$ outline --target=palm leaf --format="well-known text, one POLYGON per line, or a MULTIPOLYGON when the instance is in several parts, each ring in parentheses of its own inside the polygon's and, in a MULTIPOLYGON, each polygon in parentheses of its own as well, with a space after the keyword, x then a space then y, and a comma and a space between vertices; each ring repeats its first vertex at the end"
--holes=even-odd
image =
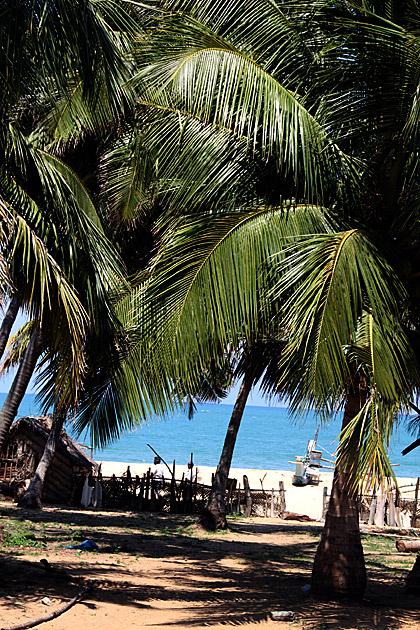
POLYGON ((342 233, 321 235, 304 239, 286 253, 288 269, 274 290, 275 297, 288 297, 284 305, 285 327, 294 331, 287 345, 283 361, 284 374, 282 382, 290 395, 293 409, 304 409, 314 406, 319 413, 328 416, 346 395, 346 385, 350 378, 346 350, 357 333, 363 313, 367 312, 374 323, 375 335, 371 335, 368 349, 370 361, 365 361, 371 371, 371 386, 381 386, 380 394, 390 400, 396 393, 403 402, 409 390, 409 381, 405 375, 417 372, 416 362, 409 348, 407 337, 398 317, 398 305, 404 294, 402 287, 385 258, 361 231, 352 230, 342 233))
POLYGON ((169 370, 176 357, 182 357, 182 361, 176 361, 174 379, 180 378, 185 387, 194 386, 197 369, 204 369, 210 357, 219 356, 220 348, 235 346, 243 338, 251 340, 256 333, 258 326, 264 326, 261 308, 265 288, 264 267, 272 265, 286 243, 293 242, 302 230, 313 231, 327 224, 321 208, 299 206, 288 208, 257 208, 246 211, 215 213, 201 219, 190 219, 175 232, 167 235, 154 269, 145 300, 148 310, 143 317, 150 317, 154 340, 147 352, 162 358, 169 370))
POLYGON ((385 483, 398 485, 396 478, 388 457, 388 450, 397 411, 395 407, 388 408, 381 403, 374 390, 367 402, 360 411, 350 422, 340 435, 340 443, 337 452, 337 461, 348 467, 352 485, 362 493, 385 483))
POLYGON ((253 57, 191 18, 175 15, 165 20, 166 28, 159 31, 141 49, 146 67, 149 91, 143 96, 145 103, 154 103, 156 107, 172 107, 201 121, 229 131, 236 138, 246 138, 250 152, 260 152, 263 159, 274 155, 278 166, 291 171, 294 175, 300 194, 312 200, 321 194, 326 182, 330 183, 334 173, 345 173, 356 185, 356 163, 342 152, 338 146, 327 136, 322 120, 318 120, 305 105, 305 101, 294 91, 284 85, 253 57))
POLYGON ((9 338, 5 351, 6 356, 4 358, 0 367, 0 375, 2 376, 8 373, 12 369, 18 367, 21 362, 27 346, 34 331, 33 322, 28 322, 9 338))

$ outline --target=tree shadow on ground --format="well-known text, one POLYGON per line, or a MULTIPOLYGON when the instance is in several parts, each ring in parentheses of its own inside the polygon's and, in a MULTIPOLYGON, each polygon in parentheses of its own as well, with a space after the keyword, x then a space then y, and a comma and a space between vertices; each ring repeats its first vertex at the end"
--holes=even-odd
POLYGON ((404 595, 403 569, 390 577, 387 565, 378 562, 369 570, 375 579, 369 585, 365 601, 360 605, 317 601, 301 589, 310 582, 312 563, 321 527, 311 525, 255 521, 235 521, 227 534, 206 534, 195 529, 195 517, 115 513, 57 510, 30 512, 11 507, 2 508, 2 515, 31 522, 45 547, 35 549, 13 550, 0 557, 0 597, 23 608, 46 596, 52 599, 69 599, 79 591, 85 580, 94 580, 94 590, 81 606, 97 608, 104 602, 146 611, 164 601, 182 608, 183 614, 181 621, 163 624, 190 628, 214 625, 239 625, 263 622, 272 610, 293 610, 306 629, 398 628, 405 620, 420 628, 418 599, 404 595), (99 545, 99 552, 91 553, 63 548, 66 541, 91 537, 99 545), (50 569, 40 562, 47 555, 50 569))

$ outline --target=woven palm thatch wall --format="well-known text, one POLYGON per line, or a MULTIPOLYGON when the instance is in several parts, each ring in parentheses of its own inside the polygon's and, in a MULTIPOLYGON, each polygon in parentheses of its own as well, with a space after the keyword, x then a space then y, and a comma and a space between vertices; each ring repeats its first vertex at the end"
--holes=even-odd
MULTIPOLYGON (((47 438, 52 425, 52 419, 51 415, 35 417, 30 416, 21 418, 15 421, 10 429, 8 442, 0 458, 0 480, 5 484, 10 484, 14 489, 31 479, 42 456, 47 438)), ((71 438, 63 430, 52 462, 47 474, 44 486, 42 501, 47 503, 70 504, 74 505, 79 503, 85 477, 96 472, 98 465, 91 459, 80 445, 71 438)))

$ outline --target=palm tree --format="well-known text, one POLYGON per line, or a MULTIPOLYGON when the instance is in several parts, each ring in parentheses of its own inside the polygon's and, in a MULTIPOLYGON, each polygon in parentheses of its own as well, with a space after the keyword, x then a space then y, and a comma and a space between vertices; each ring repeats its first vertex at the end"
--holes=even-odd
MULTIPOLYGON (((0 106, 2 112, 0 132, 0 213, 4 228, 1 233, 1 259, 8 276, 2 275, 2 293, 9 288, 18 305, 38 321, 39 333, 45 339, 48 330, 48 347, 56 354, 59 343, 70 344, 73 364, 72 386, 65 385, 66 367, 58 371, 56 393, 65 405, 74 396, 84 370, 84 347, 86 335, 87 316, 74 287, 78 264, 91 274, 92 288, 106 309, 106 290, 114 290, 121 274, 117 255, 105 237, 101 221, 89 191, 64 158, 75 159, 78 142, 95 128, 101 128, 122 110, 122 84, 127 78, 127 63, 124 58, 128 40, 134 34, 134 23, 123 9, 115 7, 113 3, 83 3, 83 12, 77 0, 61 0, 52 6, 47 2, 34 5, 12 2, 5 3, 0 33, 3 55, 0 64, 2 83, 0 106)), ((2 410, 7 416, 2 424, 2 440, 15 410, 14 404, 2 410)), ((88 290, 88 286, 80 287, 80 271, 78 291, 88 290)), ((18 390, 26 389, 22 379, 18 390)), ((2 337, 7 340, 9 328, 2 337)))
POLYGON ((42 494, 45 480, 48 470, 53 459, 63 426, 66 420, 66 416, 64 412, 60 411, 58 416, 54 412, 52 426, 47 438, 43 453, 35 471, 34 475, 27 489, 18 502, 18 506, 28 509, 42 509, 42 494))
POLYGON ((365 581, 355 498, 360 483, 391 474, 385 451, 394 419, 399 411, 407 411, 419 388, 419 371, 413 338, 417 336, 418 298, 417 213, 419 54, 415 30, 419 3, 344 1, 339 3, 275 2, 260 0, 241 2, 170 0, 160 3, 170 14, 159 16, 157 27, 139 48, 144 66, 137 85, 143 104, 139 144, 159 165, 160 193, 176 211, 197 212, 198 218, 181 219, 164 235, 149 287, 154 318, 152 350, 157 374, 194 389, 196 371, 221 347, 230 348, 240 339, 252 340, 255 323, 270 325, 255 315, 263 302, 278 305, 278 331, 286 343, 280 363, 280 389, 291 397, 293 411, 303 413, 312 406, 324 418, 344 404, 344 417, 339 459, 327 523, 314 566, 313 591, 327 596, 361 598, 365 581), (325 223, 311 233, 300 223, 310 212, 293 213, 296 207, 313 209, 314 205, 325 223), (273 218, 278 213, 296 222, 292 240, 273 218), (254 220, 254 230, 244 245, 244 216, 254 220), (338 531, 348 540, 345 548, 331 542, 338 531), (221 237, 220 224, 230 216, 231 226, 221 237), (262 290, 256 280, 267 269, 262 290), (217 214, 218 207, 236 209, 217 214), (269 221, 269 230, 257 225, 269 221))
POLYGON ((240 425, 247 401, 252 388, 260 382, 262 388, 268 393, 268 397, 273 398, 276 394, 281 397, 281 392, 278 388, 278 361, 282 351, 282 345, 278 338, 255 339, 251 346, 237 349, 235 354, 240 355, 233 373, 235 380, 242 379, 239 391, 232 411, 220 457, 213 479, 211 489, 207 503, 199 518, 199 523, 207 530, 227 529, 225 496, 232 458, 240 425))
MULTIPOLYGON (((122 334, 112 306, 111 295, 126 287, 121 260, 105 234, 98 203, 96 173, 99 149, 104 135, 109 136, 109 128, 129 104, 130 91, 122 87, 128 76, 128 58, 129 44, 138 28, 123 7, 110 2, 101 3, 60 0, 56 3, 41 2, 36 6, 25 3, 7 2, 4 8, 0 34, 3 55, 0 64, 2 83, 0 106, 2 113, 0 132, 0 215, 5 228, 1 234, 2 292, 9 291, 14 297, 1 333, 6 342, 17 307, 24 307, 32 321, 31 335, 21 346, 19 368, 0 415, 0 450, 38 360, 42 354, 41 395, 47 408, 52 404, 59 419, 46 449, 50 461, 58 431, 68 411, 77 407, 82 381, 86 376, 90 339, 97 334, 96 359, 104 361, 115 354, 115 337, 122 334)), ((41 475, 37 474, 38 503, 45 469, 41 475)))
POLYGON ((20 299, 17 294, 13 294, 10 300, 9 305, 3 319, 0 329, 0 357, 2 357, 4 352, 14 323, 20 307, 20 299))

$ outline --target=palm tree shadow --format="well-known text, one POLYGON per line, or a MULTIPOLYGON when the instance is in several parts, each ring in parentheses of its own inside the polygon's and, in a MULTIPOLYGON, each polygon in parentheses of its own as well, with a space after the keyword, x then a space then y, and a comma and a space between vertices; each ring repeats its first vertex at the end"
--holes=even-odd
POLYGON ((369 588, 366 601, 359 605, 317 601, 301 588, 310 583, 312 563, 320 530, 319 525, 256 521, 235 521, 227 533, 209 535, 197 531, 194 525, 195 519, 183 516, 164 516, 73 512, 65 515, 64 511, 30 513, 11 508, 10 515, 26 518, 31 515, 45 542, 52 570, 47 572, 40 564, 44 550, 37 550, 38 555, 30 559, 7 555, 0 557, 0 594, 10 601, 17 599, 24 604, 35 597, 66 598, 74 596, 86 579, 94 580, 94 589, 83 606, 99 606, 111 602, 119 606, 142 610, 146 616, 150 608, 159 608, 159 602, 172 602, 183 611, 182 620, 173 622, 164 619, 164 609, 161 623, 188 628, 207 626, 261 623, 275 610, 293 610, 301 623, 310 620, 311 628, 328 629, 363 627, 392 627, 406 619, 420 627, 420 613, 415 598, 409 598, 403 594, 403 572, 390 579, 385 565, 376 567, 374 587, 369 588), (100 551, 93 553, 62 549, 69 531, 68 518, 73 518, 72 535, 95 539, 100 551), (150 565, 157 576, 153 579, 149 575, 150 565))

